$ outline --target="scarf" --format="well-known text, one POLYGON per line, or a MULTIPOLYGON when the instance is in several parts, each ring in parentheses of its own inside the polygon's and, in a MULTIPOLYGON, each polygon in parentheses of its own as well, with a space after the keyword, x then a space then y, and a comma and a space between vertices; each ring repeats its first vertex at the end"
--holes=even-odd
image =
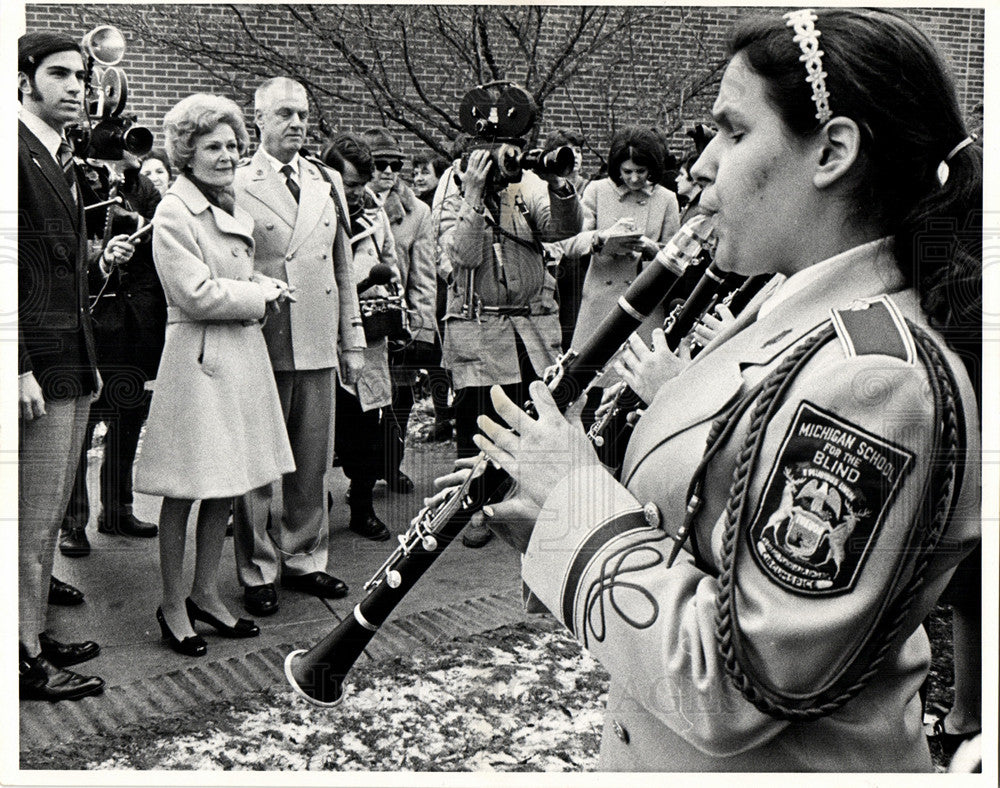
POLYGON ((235 193, 232 185, 224 186, 214 186, 207 184, 196 178, 190 170, 186 170, 184 174, 199 190, 206 198, 209 202, 225 211, 231 215, 235 216, 235 193))

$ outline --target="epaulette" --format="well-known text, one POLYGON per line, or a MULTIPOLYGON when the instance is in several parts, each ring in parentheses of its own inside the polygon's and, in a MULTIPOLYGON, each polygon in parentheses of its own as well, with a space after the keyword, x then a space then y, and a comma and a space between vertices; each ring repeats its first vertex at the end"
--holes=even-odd
POLYGON ((914 339, 897 305, 885 294, 874 299, 853 304, 846 309, 831 309, 832 322, 846 356, 850 357, 864 355, 885 355, 894 357, 913 365, 917 359, 914 339))
POLYGON ((334 169, 317 157, 311 156, 302 157, 307 161, 320 169, 321 171, 326 170, 335 171, 334 169))

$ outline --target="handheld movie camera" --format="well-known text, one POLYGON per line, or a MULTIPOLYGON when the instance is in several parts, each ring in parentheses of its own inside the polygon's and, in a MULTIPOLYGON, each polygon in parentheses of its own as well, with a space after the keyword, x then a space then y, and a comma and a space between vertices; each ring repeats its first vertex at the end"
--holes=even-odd
MULTIPOLYGON (((538 148, 525 150, 526 141, 523 137, 533 126, 537 118, 537 107, 531 95, 519 85, 506 81, 496 81, 477 86, 465 94, 460 105, 459 122, 465 132, 473 136, 475 141, 469 150, 490 149, 493 165, 489 172, 493 190, 504 188, 507 184, 519 182, 525 169, 544 174, 567 176, 575 167, 575 155, 568 145, 549 151, 538 148)), ((468 165, 468 151, 461 160, 462 169, 468 165)))

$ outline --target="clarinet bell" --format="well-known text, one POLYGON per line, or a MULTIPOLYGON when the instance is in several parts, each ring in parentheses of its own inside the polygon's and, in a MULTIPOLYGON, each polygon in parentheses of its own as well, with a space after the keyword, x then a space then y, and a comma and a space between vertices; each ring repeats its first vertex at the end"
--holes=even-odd
POLYGON ((297 694, 313 705, 329 708, 336 707, 342 702, 344 695, 343 681, 339 678, 328 677, 332 680, 323 681, 324 672, 319 665, 309 665, 309 650, 299 649, 287 654, 284 663, 284 671, 286 679, 297 694))

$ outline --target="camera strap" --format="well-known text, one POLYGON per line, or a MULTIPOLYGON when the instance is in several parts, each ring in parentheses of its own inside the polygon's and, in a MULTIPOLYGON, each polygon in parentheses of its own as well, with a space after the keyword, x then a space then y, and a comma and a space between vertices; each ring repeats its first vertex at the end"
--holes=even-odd
POLYGON ((495 242, 499 243, 501 237, 509 239, 537 254, 541 254, 543 250, 542 244, 537 237, 537 230, 524 201, 520 194, 516 194, 514 198, 514 204, 523 217, 528 226, 532 236, 530 241, 524 239, 502 227, 489 210, 484 211, 484 216, 488 225, 492 228, 495 242))

